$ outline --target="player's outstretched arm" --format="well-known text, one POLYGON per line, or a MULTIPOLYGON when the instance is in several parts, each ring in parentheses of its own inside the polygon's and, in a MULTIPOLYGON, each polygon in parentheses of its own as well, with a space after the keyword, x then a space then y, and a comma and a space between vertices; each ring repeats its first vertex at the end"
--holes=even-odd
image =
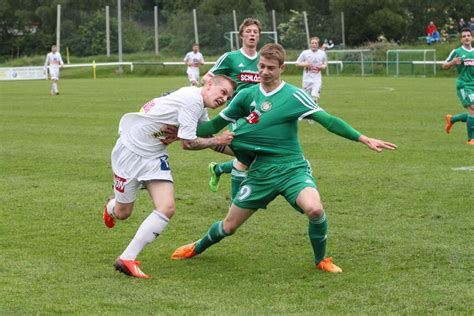
POLYGON ((359 142, 361 142, 368 146, 371 150, 373 150, 377 152, 381 152, 384 149, 390 150, 394 150, 398 147, 395 144, 381 140, 367 137, 368 136, 362 135, 359 138, 359 142))
POLYGON ((361 142, 368 146, 371 149, 377 152, 380 152, 384 149, 393 150, 397 148, 395 144, 381 140, 370 138, 362 134, 347 123, 341 119, 328 113, 324 111, 320 111, 313 113, 312 118, 316 121, 322 125, 331 132, 348 139, 361 142))
POLYGON ((343 120, 326 112, 322 110, 316 112, 312 114, 312 119, 320 124, 324 127, 329 131, 340 136, 357 142, 362 134, 346 122, 343 120))

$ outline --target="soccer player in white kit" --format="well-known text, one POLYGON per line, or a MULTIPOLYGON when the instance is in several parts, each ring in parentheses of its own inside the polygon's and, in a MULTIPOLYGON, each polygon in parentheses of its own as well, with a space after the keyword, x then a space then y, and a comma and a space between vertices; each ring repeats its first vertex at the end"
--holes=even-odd
POLYGON ((321 71, 325 70, 328 64, 326 55, 325 51, 319 48, 319 37, 312 37, 310 41, 310 49, 305 50, 301 53, 297 60, 296 66, 304 68, 303 72, 302 89, 308 93, 317 104, 319 102, 321 86, 322 86, 322 78, 321 71))
POLYGON ((192 86, 198 86, 199 84, 199 67, 204 64, 204 59, 203 55, 199 52, 199 46, 196 42, 192 46, 192 51, 188 52, 185 56, 184 61, 187 66, 187 74, 190 82, 192 86))
POLYGON ((214 109, 224 104, 233 94, 237 84, 227 76, 220 75, 215 77, 200 88, 196 87, 184 87, 168 95, 151 100, 143 106, 140 112, 128 113, 122 116, 119 126, 119 137, 113 150, 111 157, 114 176, 114 197, 108 200, 104 208, 103 216, 104 224, 110 228, 114 227, 116 220, 124 220, 131 215, 138 190, 143 186, 147 189, 154 205, 154 209, 141 225, 130 243, 123 253, 117 258, 114 265, 117 270, 128 275, 140 278, 150 278, 147 274, 143 273, 136 258, 142 249, 162 233, 175 211, 173 180, 168 159, 165 130, 165 126, 172 125, 178 127, 177 135, 181 140, 182 147, 187 150, 195 150, 210 148, 220 152, 229 153, 228 145, 233 140, 233 132, 226 131, 220 135, 210 138, 197 138, 196 133, 198 122, 209 120, 206 108, 214 109))
POLYGON ((45 61, 44 68, 45 66, 45 71, 47 71, 49 65, 49 73, 51 80, 52 83, 51 88, 51 92, 50 92, 52 96, 59 94, 57 83, 59 79, 59 68, 64 66, 64 63, 59 52, 57 51, 57 47, 56 45, 52 45, 51 50, 51 52, 47 54, 45 61))

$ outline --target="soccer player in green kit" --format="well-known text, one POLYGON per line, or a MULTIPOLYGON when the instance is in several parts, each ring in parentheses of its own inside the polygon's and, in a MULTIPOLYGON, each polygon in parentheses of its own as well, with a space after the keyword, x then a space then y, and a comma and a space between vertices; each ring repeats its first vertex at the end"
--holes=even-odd
MULTIPOLYGON (((259 20, 251 18, 247 18, 241 24, 239 28, 239 35, 242 41, 242 48, 238 50, 226 53, 219 58, 203 79, 204 81, 208 78, 218 74, 224 74, 231 78, 237 82, 237 87, 235 94, 245 88, 251 87, 260 82, 260 78, 258 72, 258 66, 259 56, 257 51, 257 47, 260 37, 262 26, 259 20)), ((216 192, 218 189, 220 177, 223 173, 231 173, 232 188, 231 193, 232 199, 236 194, 238 189, 246 174, 246 166, 241 163, 237 160, 233 160, 222 163, 211 162, 209 165, 209 170, 211 174, 211 179, 209 183, 211 191, 216 192)))
POLYGON ((395 150, 396 145, 385 141, 369 138, 363 135, 342 120, 324 111, 302 90, 281 80, 284 69, 285 50, 279 44, 267 44, 260 51, 259 72, 261 79, 260 84, 242 91, 235 96, 227 108, 205 126, 209 134, 215 133, 226 126, 229 122, 233 122, 234 140, 230 146, 234 153, 240 161, 249 165, 247 177, 241 184, 238 194, 233 200, 225 219, 214 223, 200 240, 176 249, 171 258, 176 260, 192 258, 226 237, 231 235, 249 218, 259 209, 264 208, 279 195, 284 196, 291 206, 300 212, 306 214, 309 220, 308 232, 314 254, 315 265, 319 269, 330 272, 342 272, 342 269, 333 263, 331 258, 326 258, 327 230, 327 220, 309 163, 305 160, 298 139, 298 120, 305 118, 311 118, 332 132, 343 137, 363 143, 373 150, 379 152, 385 149, 395 150))
POLYGON ((467 144, 474 145, 474 50, 472 47, 472 34, 470 28, 465 28, 461 30, 460 34, 462 46, 456 49, 452 50, 446 61, 442 64, 443 69, 449 69, 453 66, 457 67, 458 77, 456 83, 457 94, 460 100, 462 105, 467 111, 456 115, 446 115, 446 122, 445 131, 449 134, 452 127, 456 122, 466 122, 467 128, 467 144))

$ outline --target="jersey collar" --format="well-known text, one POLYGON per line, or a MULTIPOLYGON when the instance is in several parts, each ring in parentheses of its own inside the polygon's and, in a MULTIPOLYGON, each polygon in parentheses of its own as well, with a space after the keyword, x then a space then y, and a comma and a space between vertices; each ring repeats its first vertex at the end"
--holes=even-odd
POLYGON ((474 50, 472 46, 470 50, 469 50, 464 47, 464 45, 462 45, 461 48, 466 51, 468 52, 472 52, 474 50))
POLYGON ((268 97, 273 95, 277 93, 283 88, 286 83, 283 80, 280 85, 276 88, 273 90, 269 92, 267 92, 263 89, 261 84, 259 84, 259 88, 261 93, 265 96, 268 97))
POLYGON ((240 49, 239 50, 243 56, 244 55, 247 58, 253 60, 257 58, 258 58, 258 52, 253 56, 252 57, 248 55, 244 52, 242 48, 240 49))

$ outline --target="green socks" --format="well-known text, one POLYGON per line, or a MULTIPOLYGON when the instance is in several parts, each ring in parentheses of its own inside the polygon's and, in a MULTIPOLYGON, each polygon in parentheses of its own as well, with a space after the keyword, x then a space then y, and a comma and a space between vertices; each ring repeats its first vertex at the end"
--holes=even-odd
POLYGON ((324 212, 323 212, 322 216, 318 218, 309 218, 308 234, 310 239, 314 255, 316 265, 317 264, 324 259, 326 254, 327 236, 327 232, 328 228, 326 216, 324 212))
POLYGON ((233 160, 222 163, 219 163, 215 165, 214 170, 216 175, 219 176, 223 174, 224 173, 231 173, 233 166, 234 160, 233 160))
POLYGON ((225 232, 223 228, 223 221, 219 221, 214 223, 213 223, 209 229, 206 235, 195 244, 195 251, 198 255, 199 254, 203 252, 208 248, 213 245, 219 242, 224 238, 230 235, 232 234, 230 234, 225 232))
POLYGON ((468 113, 466 112, 464 112, 459 114, 451 116, 451 123, 453 124, 457 122, 466 122, 468 118, 468 113))
POLYGON ((468 141, 474 138, 474 117, 472 116, 468 116, 467 119, 466 123, 467 129, 467 133, 468 141))

